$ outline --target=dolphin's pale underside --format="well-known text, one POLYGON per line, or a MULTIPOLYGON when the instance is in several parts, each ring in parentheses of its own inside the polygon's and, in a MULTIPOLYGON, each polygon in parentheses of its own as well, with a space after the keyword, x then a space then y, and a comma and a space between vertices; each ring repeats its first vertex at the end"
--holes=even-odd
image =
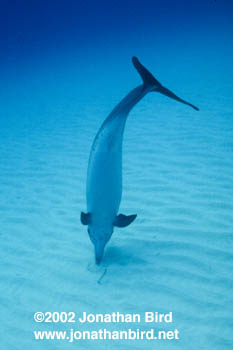
POLYGON ((122 193, 122 142, 125 125, 128 115, 132 108, 149 92, 158 92, 178 101, 188 105, 198 111, 198 108, 180 98, 159 83, 153 76, 139 61, 135 56, 132 60, 135 67, 143 80, 143 84, 132 90, 113 110, 103 123, 98 132, 91 147, 87 175, 86 193, 87 207, 87 213, 81 213, 81 221, 83 225, 88 225, 88 232, 95 249, 95 260, 98 265, 101 261, 103 256, 104 249, 113 232, 114 226, 121 227, 125 227, 132 223, 136 218, 136 214, 130 215, 118 214, 122 193))

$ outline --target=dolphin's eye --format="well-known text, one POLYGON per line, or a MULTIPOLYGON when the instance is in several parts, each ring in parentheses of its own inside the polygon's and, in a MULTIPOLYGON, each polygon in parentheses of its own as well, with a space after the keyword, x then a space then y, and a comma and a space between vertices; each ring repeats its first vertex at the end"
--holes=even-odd
POLYGON ((87 230, 90 235, 90 231, 88 227, 88 230, 87 230))

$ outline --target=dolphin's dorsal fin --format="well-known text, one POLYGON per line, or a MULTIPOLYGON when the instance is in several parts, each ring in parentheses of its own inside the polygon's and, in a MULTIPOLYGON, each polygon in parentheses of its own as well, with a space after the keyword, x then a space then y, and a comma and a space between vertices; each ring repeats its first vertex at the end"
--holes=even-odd
POLYGON ((81 212, 80 219, 82 224, 85 225, 89 225, 91 222, 91 213, 87 213, 81 212))
POLYGON ((113 224, 114 226, 119 227, 125 227, 129 225, 136 219, 137 215, 138 214, 128 215, 128 216, 123 214, 119 214, 118 217, 117 215, 113 224))

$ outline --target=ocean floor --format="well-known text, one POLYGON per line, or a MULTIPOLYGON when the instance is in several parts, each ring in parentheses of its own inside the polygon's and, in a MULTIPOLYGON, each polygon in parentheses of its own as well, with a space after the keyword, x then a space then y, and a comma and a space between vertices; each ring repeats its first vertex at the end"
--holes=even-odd
MULTIPOLYGON (((63 96, 61 87, 57 87, 56 79, 50 76, 46 82, 46 69, 33 78, 33 70, 22 80, 12 80, 8 88, 11 92, 8 100, 4 100, 2 108, 0 175, 1 268, 0 275, 0 295, 1 313, 4 317, 0 337, 3 350, 42 349, 117 349, 198 350, 232 350, 233 270, 232 216, 233 210, 233 151, 232 88, 226 72, 219 71, 215 77, 201 69, 201 84, 196 75, 198 66, 190 78, 184 68, 178 82, 175 77, 177 72, 166 71, 163 83, 200 108, 198 112, 158 94, 150 94, 131 112, 126 125, 123 150, 123 195, 120 212, 127 214, 137 213, 138 217, 132 225, 123 229, 116 229, 106 249, 102 265, 97 268, 94 264, 93 248, 84 226, 80 222, 80 211, 86 210, 85 195, 86 170, 91 143, 100 125, 117 102, 132 88, 141 82, 133 68, 128 75, 119 76, 117 82, 104 88, 104 77, 100 78, 101 90, 95 89, 97 82, 93 82, 88 96, 88 85, 81 91, 74 76, 72 81, 65 80, 63 96), (79 315, 84 311, 91 313, 142 313, 146 311, 173 312, 173 324, 152 324, 155 329, 179 329, 180 340, 164 340, 153 342, 146 340, 82 341, 70 343, 66 341, 35 341, 33 330, 68 330, 79 325, 34 323, 33 314, 38 311, 73 311, 79 315), (216 84, 215 79, 223 80, 221 86, 216 84)), ((151 324, 106 324, 108 330, 142 329, 151 329, 151 324)), ((104 328, 101 324, 82 325, 82 330, 104 328)), ((53 72, 59 71, 58 84, 62 81, 64 73, 53 67, 53 72)), ((164 67, 159 77, 163 80, 164 67)), ((147 56, 145 64, 151 63, 147 56)))

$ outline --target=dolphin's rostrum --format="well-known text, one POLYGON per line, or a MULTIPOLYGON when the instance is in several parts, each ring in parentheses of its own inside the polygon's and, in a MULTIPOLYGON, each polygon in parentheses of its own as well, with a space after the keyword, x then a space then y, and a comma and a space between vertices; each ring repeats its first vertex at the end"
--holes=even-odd
POLYGON ((143 80, 143 84, 134 89, 117 105, 103 123, 98 132, 92 145, 89 159, 86 189, 87 213, 81 213, 81 221, 83 225, 88 225, 88 232, 95 249, 95 260, 97 265, 101 262, 106 244, 110 239, 113 232, 114 226, 121 227, 125 227, 131 224, 136 218, 136 214, 130 215, 118 214, 122 193, 122 142, 125 125, 128 115, 132 108, 149 92, 158 92, 178 101, 188 105, 198 111, 198 108, 178 97, 174 93, 162 86, 144 66, 139 61, 136 57, 132 57, 132 62, 143 80))

